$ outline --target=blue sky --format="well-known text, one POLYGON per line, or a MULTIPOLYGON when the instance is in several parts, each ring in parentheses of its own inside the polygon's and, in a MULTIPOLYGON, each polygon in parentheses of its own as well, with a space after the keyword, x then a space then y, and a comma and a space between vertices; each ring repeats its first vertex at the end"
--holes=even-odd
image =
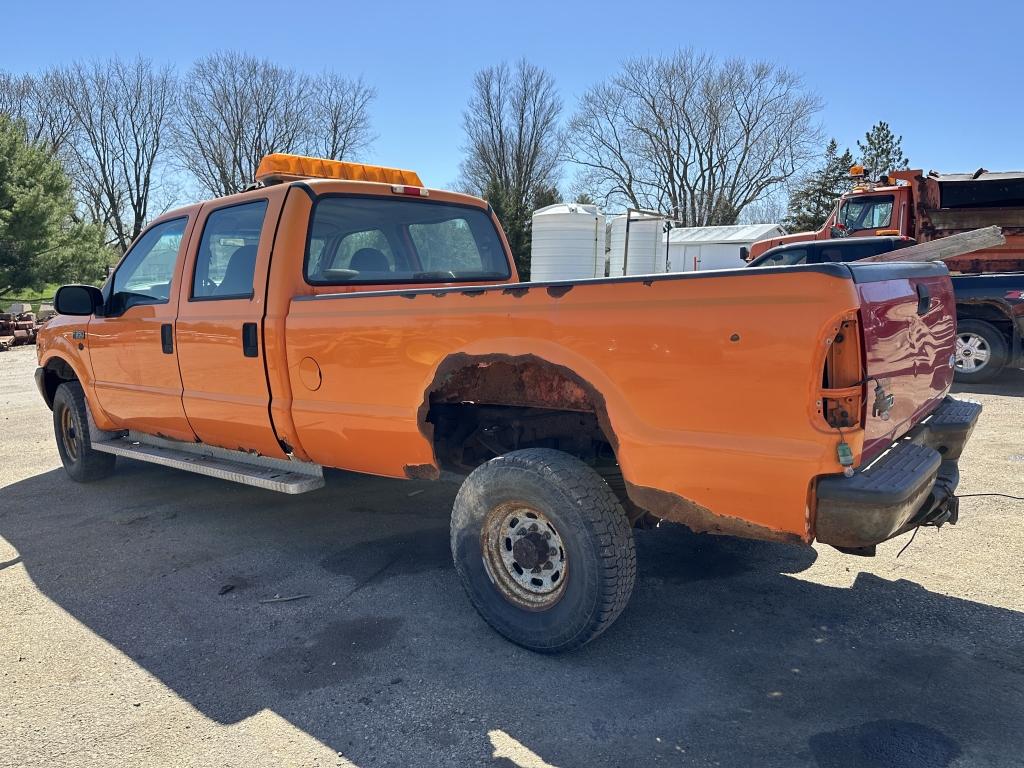
POLYGON ((380 92, 372 113, 377 140, 365 161, 417 169, 429 186, 445 186, 456 178, 462 143, 461 116, 475 69, 524 56, 553 73, 569 112, 578 94, 615 71, 621 59, 637 55, 658 55, 689 44, 721 55, 771 59, 799 72, 826 103, 820 119, 827 134, 850 146, 879 118, 904 136, 904 148, 914 167, 947 171, 1024 169, 1024 51, 1019 39, 1024 23, 1024 1, 960 2, 731 2, 630 3, 580 2, 359 2, 308 0, 293 2, 186 0, 156 4, 102 0, 38 3, 5 1, 0 12, 0 68, 26 72, 75 59, 139 53, 185 70, 194 58, 221 49, 240 49, 310 72, 327 68, 363 77, 380 92))

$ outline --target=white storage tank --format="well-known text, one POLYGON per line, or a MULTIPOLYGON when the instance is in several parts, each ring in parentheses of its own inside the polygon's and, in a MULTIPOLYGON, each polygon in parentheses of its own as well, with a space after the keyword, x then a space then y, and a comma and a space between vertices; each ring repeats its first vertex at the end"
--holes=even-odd
POLYGON ((530 281, 549 281, 604 277, 606 231, 605 218, 596 205, 569 203, 560 203, 537 210, 532 215, 532 235, 530 281))
MULTIPOLYGON (((740 268, 746 265, 744 257, 754 242, 784 234, 782 227, 777 224, 750 224, 684 228, 674 228, 668 234, 668 272, 676 272, 740 268)), ((663 249, 666 241, 663 235, 662 244, 663 249)))
POLYGON ((610 276, 615 277, 661 273, 665 272, 665 249, 662 237, 664 218, 655 214, 634 212, 612 217, 610 229, 610 276), (626 245, 627 220, 629 241, 627 252, 626 245))

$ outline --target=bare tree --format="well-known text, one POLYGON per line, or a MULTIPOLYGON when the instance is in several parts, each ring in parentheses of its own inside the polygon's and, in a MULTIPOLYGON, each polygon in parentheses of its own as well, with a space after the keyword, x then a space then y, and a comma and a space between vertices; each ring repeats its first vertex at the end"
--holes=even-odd
POLYGON ((6 71, 0 71, 0 115, 4 115, 14 120, 25 120, 32 87, 32 78, 28 75, 19 75, 6 71))
POLYGON ((550 74, 522 59, 513 68, 504 63, 478 71, 474 78, 472 95, 463 116, 463 126, 466 136, 466 157, 461 165, 464 184, 480 193, 496 184, 513 204, 525 206, 539 189, 553 187, 558 183, 560 140, 558 124, 562 103, 550 74))
POLYGON ((29 141, 35 144, 43 144, 55 153, 63 157, 66 146, 74 134, 74 121, 69 111, 61 101, 53 98, 53 71, 48 71, 36 76, 26 74, 18 75, 7 72, 0 72, 0 112, 24 124, 29 141))
POLYGON ((47 96, 70 116, 73 132, 69 146, 69 166, 84 207, 90 217, 106 226, 115 245, 123 251, 139 235, 150 216, 161 163, 164 158, 176 93, 176 79, 168 67, 156 68, 147 60, 139 57, 132 60, 114 59, 75 64, 49 74, 45 82, 47 96))
POLYGON ((308 142, 308 93, 312 87, 310 78, 256 57, 234 52, 215 53, 196 62, 183 83, 177 145, 181 164, 193 174, 205 189, 216 196, 240 192, 251 182, 262 156, 276 152, 303 152, 308 142))
POLYGON ((594 191, 609 202, 673 213, 689 226, 734 222, 746 207, 776 190, 813 157, 821 134, 813 119, 822 106, 819 97, 805 91, 798 76, 773 64, 732 59, 721 63, 709 55, 686 49, 664 59, 641 58, 626 60, 617 76, 586 91, 568 127, 566 159, 581 168, 577 184, 594 191))
POLYGON ((782 222, 787 213, 787 204, 784 187, 767 194, 745 207, 739 217, 737 224, 772 224, 782 222))
POLYGON ((561 140, 559 125, 562 103, 550 73, 521 59, 513 68, 504 63, 478 71, 474 78, 472 95, 463 116, 466 155, 460 167, 461 177, 457 187, 487 198, 501 221, 522 277, 528 277, 531 235, 531 214, 535 208, 555 201, 558 196, 556 186, 559 180, 561 140))
POLYGON ((376 90, 365 84, 361 78, 353 80, 332 72, 325 72, 313 81, 310 96, 309 150, 311 154, 332 159, 353 159, 370 145, 374 138, 370 129, 369 106, 376 96, 376 90))

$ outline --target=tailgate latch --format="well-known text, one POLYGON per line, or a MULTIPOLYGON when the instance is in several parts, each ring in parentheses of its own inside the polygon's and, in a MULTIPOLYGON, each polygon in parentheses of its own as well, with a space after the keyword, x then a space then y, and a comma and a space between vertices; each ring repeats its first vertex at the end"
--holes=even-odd
POLYGON ((875 391, 872 409, 872 416, 878 417, 884 421, 890 419, 890 413, 894 404, 895 396, 886 392, 881 383, 875 380, 875 391))

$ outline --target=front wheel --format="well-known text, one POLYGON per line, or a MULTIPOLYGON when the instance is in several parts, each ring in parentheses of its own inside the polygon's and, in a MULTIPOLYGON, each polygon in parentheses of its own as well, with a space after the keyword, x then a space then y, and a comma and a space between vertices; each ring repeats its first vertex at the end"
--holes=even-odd
POLYGON ((55 434, 58 450, 65 470, 72 479, 78 482, 89 482, 107 477, 113 472, 116 460, 114 455, 97 451, 92 448, 89 430, 87 408, 83 389, 76 380, 59 385, 56 391, 53 403, 53 417, 55 434))
POLYGON ((606 630, 620 614, 631 596, 636 574, 635 546, 628 520, 614 493, 597 472, 573 456, 550 449, 525 449, 500 456, 475 469, 464 482, 454 504, 451 523, 451 545, 455 566, 469 599, 484 620, 511 641, 537 652, 554 653, 580 647, 606 630))
POLYGON ((962 383, 978 383, 988 381, 994 378, 1003 370, 1008 360, 1008 348, 1005 338, 999 329, 987 322, 976 320, 963 320, 958 323, 955 356, 955 378, 962 383))

